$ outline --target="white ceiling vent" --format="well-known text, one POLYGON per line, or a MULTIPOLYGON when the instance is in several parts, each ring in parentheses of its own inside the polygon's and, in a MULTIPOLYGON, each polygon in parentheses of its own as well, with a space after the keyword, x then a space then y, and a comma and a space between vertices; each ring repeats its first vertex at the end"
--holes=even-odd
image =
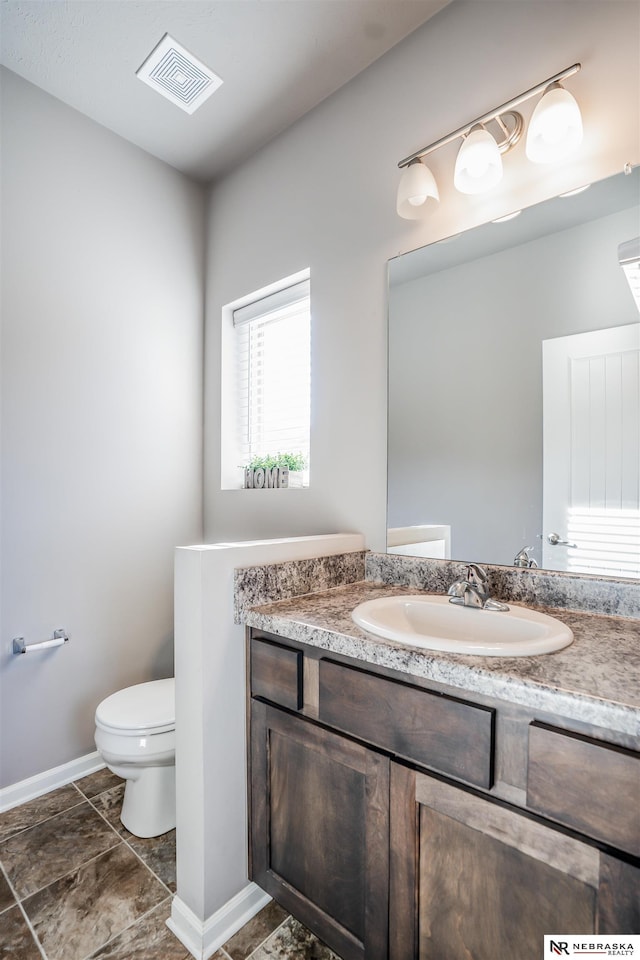
POLYGON ((141 80, 191 115, 223 82, 216 74, 167 34, 165 35, 136 73, 141 80))

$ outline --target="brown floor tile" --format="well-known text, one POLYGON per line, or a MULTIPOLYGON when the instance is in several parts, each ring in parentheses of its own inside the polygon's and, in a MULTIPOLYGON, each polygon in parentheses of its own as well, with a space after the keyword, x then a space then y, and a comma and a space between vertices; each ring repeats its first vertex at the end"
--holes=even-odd
POLYGON ((120 819, 120 815, 124 793, 125 784, 121 781, 118 785, 92 798, 91 802, 95 807, 108 821, 113 828, 123 837, 128 837, 132 836, 125 828, 120 819))
POLYGON ((285 920, 288 915, 276 902, 272 900, 231 938, 228 942, 224 944, 223 948, 233 960, 244 960, 285 920))
POLYGON ((21 899, 33 893, 118 843, 118 837, 87 801, 16 835, 0 844, 0 859, 17 895, 21 899))
POLYGON ((191 955, 184 945, 176 938, 166 925, 166 921, 171 911, 171 902, 168 898, 163 903, 92 954, 90 960, 190 960, 191 955))
POLYGON ((72 785, 67 785, 6 811, 0 815, 0 842, 21 831, 31 827, 73 806, 83 802, 83 798, 72 785))
POLYGON ((18 906, 16 906, 5 912, 0 919, 0 959, 5 960, 42 960, 42 956, 18 906))
POLYGON ((175 829, 158 837, 148 838, 139 838, 129 835, 128 841, 132 848, 167 887, 171 892, 175 893, 177 888, 176 883, 176 834, 175 829))
MULTIPOLYGON (((119 819, 125 783, 105 769, 76 782, 82 795, 71 784, 0 816, 0 857, 49 960, 189 960, 189 953, 165 925, 171 902, 165 887, 175 891, 175 830, 157 838, 141 839, 129 833, 119 819)), ((210 960, 309 960, 341 960, 273 900, 220 949, 210 960)), ((42 960, 42 954, 4 876, 0 871, 0 960, 42 960)))
POLYGON ((103 792, 123 783, 122 779, 118 777, 106 768, 105 768, 78 780, 74 781, 79 790, 89 799, 93 798, 103 792))
POLYGON ((269 958, 279 958, 279 960, 340 960, 333 952, 293 917, 289 917, 252 956, 251 960, 269 960, 269 958))
POLYGON ((83 960, 167 898, 166 890, 124 843, 117 846, 25 900, 23 905, 49 960, 83 960))
POLYGON ((1 913, 17 902, 3 873, 0 871, 0 913, 1 913))
POLYGON ((131 846, 150 868, 167 886, 174 893, 176 889, 176 846, 175 829, 157 837, 147 838, 139 838, 130 833, 124 826, 120 819, 120 813, 124 791, 124 783, 91 800, 96 808, 131 846))

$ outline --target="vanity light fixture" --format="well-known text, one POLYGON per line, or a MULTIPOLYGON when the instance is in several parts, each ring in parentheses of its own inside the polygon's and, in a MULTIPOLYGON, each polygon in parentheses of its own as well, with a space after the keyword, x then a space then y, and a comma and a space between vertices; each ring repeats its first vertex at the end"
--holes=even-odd
POLYGON ((507 222, 519 216, 522 212, 522 210, 516 210, 516 211, 495 219, 490 222, 497 224, 507 222))
POLYGON ((407 166, 402 175, 398 190, 397 201, 397 211, 400 216, 406 219, 419 219, 424 215, 425 209, 429 209, 439 203, 439 193, 435 179, 430 169, 419 159, 415 159, 407 166))
POLYGON ((477 125, 464 139, 457 156, 454 173, 454 185, 459 192, 470 194, 482 193, 496 186, 502 177, 502 160, 497 142, 483 126, 477 125))
POLYGON ((577 195, 581 193, 586 191, 592 184, 587 184, 582 186, 566 192, 557 195, 561 198, 569 198, 577 195))
POLYGON ((427 155, 457 139, 463 139, 456 161, 454 173, 454 185, 461 193, 474 194, 483 192, 496 186, 502 175, 502 156, 519 141, 524 129, 524 117, 514 108, 540 93, 544 94, 533 112, 527 136, 527 156, 534 162, 547 163, 561 159, 578 146, 582 138, 582 124, 579 107, 572 95, 562 87, 560 82, 577 73, 581 68, 581 63, 576 63, 498 107, 400 161, 398 165, 403 172, 398 189, 397 212, 404 219, 420 219, 427 215, 439 200, 438 188, 432 173, 422 161, 427 155), (497 128, 496 136, 487 128, 491 123, 497 128))
POLYGON ((551 163, 562 159, 572 153, 582 143, 583 131, 581 113, 575 98, 557 82, 553 82, 547 88, 543 96, 534 109, 528 128, 526 144, 526 154, 529 160, 536 163, 551 163))

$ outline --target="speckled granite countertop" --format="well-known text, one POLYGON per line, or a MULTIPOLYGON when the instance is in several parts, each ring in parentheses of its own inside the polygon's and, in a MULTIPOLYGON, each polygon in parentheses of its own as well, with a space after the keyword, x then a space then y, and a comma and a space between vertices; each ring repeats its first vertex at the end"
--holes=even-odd
POLYGON ((570 626, 574 634, 574 644, 555 653, 532 657, 506 658, 466 656, 419 649, 371 637, 358 628, 350 617, 357 604, 377 597, 421 592, 397 586, 362 581, 320 592, 254 607, 246 611, 243 618, 247 625, 339 654, 461 689, 531 707, 634 736, 640 735, 640 621, 564 610, 545 610, 570 626))

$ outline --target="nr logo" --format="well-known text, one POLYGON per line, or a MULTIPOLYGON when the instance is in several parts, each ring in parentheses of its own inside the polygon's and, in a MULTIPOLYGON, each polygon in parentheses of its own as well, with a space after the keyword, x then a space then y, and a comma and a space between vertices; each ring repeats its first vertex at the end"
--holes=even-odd
POLYGON ((550 945, 549 943, 551 953, 558 955, 569 955, 568 942, 566 941, 558 941, 550 940, 550 945))

